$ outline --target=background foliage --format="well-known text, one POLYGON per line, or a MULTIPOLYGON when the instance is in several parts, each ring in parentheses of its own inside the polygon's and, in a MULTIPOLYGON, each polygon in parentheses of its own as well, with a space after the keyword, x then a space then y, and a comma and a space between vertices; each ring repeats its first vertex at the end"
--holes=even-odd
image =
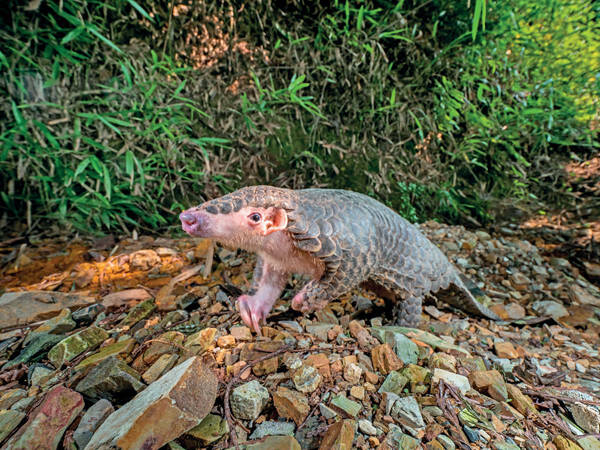
POLYGON ((448 221, 486 222, 502 214, 507 204, 549 209, 568 201, 561 164, 570 159, 582 159, 597 151, 600 85, 600 5, 590 0, 545 0, 392 2, 355 0, 320 2, 160 0, 47 0, 24 2, 11 0, 3 13, 0 31, 0 65, 2 69, 0 112, 0 203, 4 225, 25 217, 30 227, 49 219, 89 232, 142 229, 155 232, 176 223, 174 215, 182 208, 247 184, 266 183, 287 187, 324 186, 353 189, 373 195, 414 221, 437 216, 448 221))

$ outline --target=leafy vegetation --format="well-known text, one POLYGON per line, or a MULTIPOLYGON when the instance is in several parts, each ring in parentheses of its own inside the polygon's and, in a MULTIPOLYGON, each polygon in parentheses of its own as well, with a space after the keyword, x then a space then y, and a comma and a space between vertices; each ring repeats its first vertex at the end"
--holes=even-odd
POLYGON ((176 223, 174 215, 184 207, 247 184, 266 183, 287 187, 326 186, 358 190, 377 197, 413 221, 436 217, 456 221, 493 220, 497 205, 505 200, 542 203, 564 201, 558 161, 597 152, 600 86, 600 8, 589 0, 499 1, 384 2, 353 0, 313 3, 290 2, 276 7, 261 3, 160 1, 47 0, 26 5, 11 0, 0 29, 0 65, 3 71, 0 132, 0 205, 5 223, 26 218, 30 227, 49 219, 89 232, 114 229, 158 231, 176 223))

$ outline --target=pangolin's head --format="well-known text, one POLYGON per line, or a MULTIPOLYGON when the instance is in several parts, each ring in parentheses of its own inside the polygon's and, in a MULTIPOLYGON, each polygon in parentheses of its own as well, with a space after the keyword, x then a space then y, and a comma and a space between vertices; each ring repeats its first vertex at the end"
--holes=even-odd
POLYGON ((287 211, 293 209, 293 191, 267 186, 250 186, 183 211, 180 215, 183 230, 193 236, 209 238, 234 246, 244 248, 246 243, 268 235, 274 232, 284 230, 288 224, 287 211))

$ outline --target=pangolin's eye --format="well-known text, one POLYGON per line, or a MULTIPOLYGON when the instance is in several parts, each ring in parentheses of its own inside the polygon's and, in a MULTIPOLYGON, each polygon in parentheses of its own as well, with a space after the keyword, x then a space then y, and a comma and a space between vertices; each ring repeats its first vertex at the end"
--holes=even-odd
POLYGON ((260 222, 261 218, 261 215, 258 213, 253 213, 249 216, 250 220, 251 220, 256 223, 260 222))

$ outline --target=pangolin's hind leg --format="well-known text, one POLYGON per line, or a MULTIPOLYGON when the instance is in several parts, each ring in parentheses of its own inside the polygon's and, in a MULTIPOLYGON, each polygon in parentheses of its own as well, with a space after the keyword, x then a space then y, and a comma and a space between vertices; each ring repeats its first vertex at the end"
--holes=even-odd
POLYGON ((396 324, 402 326, 416 328, 419 324, 421 319, 422 305, 422 297, 409 296, 403 299, 398 299, 395 304, 393 313, 396 324))
POLYGON ((417 327, 420 322, 422 307, 422 298, 410 295, 407 291, 399 287, 389 279, 383 279, 379 280, 371 279, 361 285, 362 287, 371 291, 380 297, 386 300, 386 303, 391 304, 393 312, 393 319, 394 323, 400 326, 413 327, 417 327))

